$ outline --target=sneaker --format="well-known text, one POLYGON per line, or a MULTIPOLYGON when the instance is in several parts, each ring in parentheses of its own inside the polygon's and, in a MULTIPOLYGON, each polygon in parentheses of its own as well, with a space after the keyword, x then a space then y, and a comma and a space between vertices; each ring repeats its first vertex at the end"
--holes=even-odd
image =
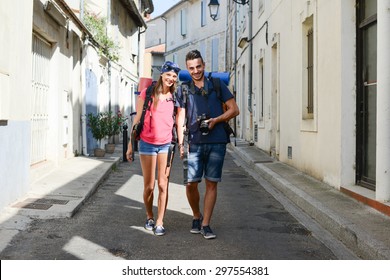
POLYGON ((144 228, 147 230, 151 231, 153 230, 155 226, 155 222, 153 218, 148 219, 146 220, 144 228))
POLYGON ((196 234, 200 233, 201 232, 201 228, 202 220, 203 219, 202 214, 199 219, 193 219, 192 224, 192 229, 190 231, 191 233, 196 234))
POLYGON ((212 239, 216 238, 216 236, 211 229, 210 226, 203 226, 200 231, 204 238, 207 239, 212 239))
POLYGON ((165 231, 164 227, 159 225, 159 226, 156 227, 154 233, 155 235, 160 236, 165 235, 165 231))

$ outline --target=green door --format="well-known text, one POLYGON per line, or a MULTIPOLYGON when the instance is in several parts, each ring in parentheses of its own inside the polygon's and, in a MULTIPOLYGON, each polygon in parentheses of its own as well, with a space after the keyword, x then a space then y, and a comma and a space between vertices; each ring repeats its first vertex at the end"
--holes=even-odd
POLYGON ((376 120, 377 106, 376 102, 377 84, 377 0, 359 0, 357 7, 358 28, 357 29, 357 57, 358 61, 357 78, 357 162, 357 183, 368 188, 375 190, 376 172, 376 120))

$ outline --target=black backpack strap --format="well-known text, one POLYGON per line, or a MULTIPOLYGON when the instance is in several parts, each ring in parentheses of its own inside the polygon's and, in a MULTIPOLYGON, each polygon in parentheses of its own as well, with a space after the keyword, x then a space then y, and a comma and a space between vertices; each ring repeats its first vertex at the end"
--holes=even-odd
POLYGON ((150 104, 152 100, 152 96, 154 88, 154 87, 153 83, 152 85, 148 87, 146 91, 146 95, 145 99, 144 108, 147 109, 150 107, 150 104))
POLYGON ((148 87, 146 91, 146 95, 143 106, 142 114, 140 119, 140 123, 143 125, 146 112, 147 109, 151 107, 150 106, 152 102, 152 95, 154 87, 154 84, 152 84, 152 85, 148 87))
POLYGON ((213 85, 213 87, 216 92, 218 99, 223 103, 224 103, 222 99, 221 93, 220 78, 215 77, 211 77, 213 85))

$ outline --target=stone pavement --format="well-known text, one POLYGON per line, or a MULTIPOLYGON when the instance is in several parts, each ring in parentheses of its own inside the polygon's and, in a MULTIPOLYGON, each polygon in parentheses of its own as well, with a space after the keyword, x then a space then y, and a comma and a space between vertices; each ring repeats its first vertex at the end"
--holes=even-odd
MULTIPOLYGON (((237 140, 236 145, 229 145, 228 151, 234 155, 240 165, 247 167, 248 173, 259 180, 268 181, 275 191, 289 199, 302 209, 324 228, 330 232, 362 259, 381 259, 390 260, 390 217, 381 213, 370 207, 319 181, 283 163, 276 161, 270 157, 266 153, 242 140, 237 140)), ((27 228, 28 224, 35 218, 42 219, 72 217, 83 204, 95 191, 111 170, 115 169, 122 156, 122 144, 117 144, 114 154, 106 154, 105 158, 77 157, 68 160, 57 169, 32 185, 31 190, 27 195, 0 212, 0 252, 5 248, 14 235, 27 228)))

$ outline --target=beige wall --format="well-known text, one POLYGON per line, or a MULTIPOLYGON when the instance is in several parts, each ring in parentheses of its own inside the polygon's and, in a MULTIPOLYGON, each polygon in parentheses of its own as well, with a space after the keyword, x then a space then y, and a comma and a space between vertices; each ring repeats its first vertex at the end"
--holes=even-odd
MULTIPOLYGON (((355 136, 355 35, 355 8, 353 0, 343 1, 332 0, 328 1, 273 1, 265 0, 263 13, 259 13, 258 2, 253 0, 253 34, 255 34, 268 19, 268 46, 265 39, 266 35, 265 28, 259 32, 253 40, 253 116, 249 114, 245 86, 249 81, 248 72, 250 61, 248 44, 242 49, 238 48, 238 94, 237 98, 241 111, 238 131, 243 138, 253 142, 255 124, 258 125, 258 140, 255 144, 262 149, 275 155, 282 161, 294 166, 303 171, 336 187, 354 184, 355 136), (314 119, 306 119, 303 115, 306 83, 304 63, 305 57, 304 26, 309 20, 313 20, 314 38, 314 119), (264 81, 261 85, 260 64, 263 63, 264 81), (288 159, 288 147, 292 148, 292 158, 288 159), (263 87, 263 98, 260 92, 263 87), (263 118, 260 114, 263 107, 263 118), (328 21, 331 14, 332 20, 328 21)), ((241 32, 239 28, 238 37, 247 35, 247 30, 241 32)), ((249 7, 239 7, 243 14, 249 7)))

